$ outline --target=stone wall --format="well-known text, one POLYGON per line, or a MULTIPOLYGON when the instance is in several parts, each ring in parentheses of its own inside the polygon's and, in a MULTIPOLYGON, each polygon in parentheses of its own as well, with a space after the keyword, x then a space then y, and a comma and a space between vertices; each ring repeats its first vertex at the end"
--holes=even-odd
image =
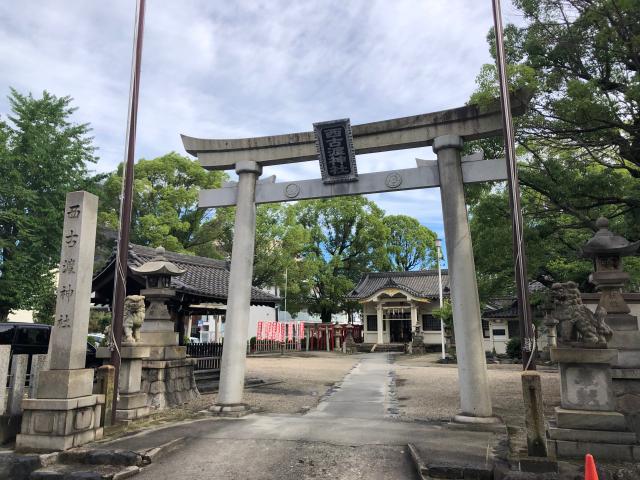
POLYGON ((195 359, 188 358, 184 359, 157 361, 143 360, 141 391, 148 395, 148 405, 154 409, 162 409, 177 406, 188 402, 196 398, 199 394, 194 377, 195 359))
POLYGON ((616 410, 624 415, 631 430, 636 432, 640 439, 640 369, 612 369, 612 375, 613 391, 616 398, 616 410))

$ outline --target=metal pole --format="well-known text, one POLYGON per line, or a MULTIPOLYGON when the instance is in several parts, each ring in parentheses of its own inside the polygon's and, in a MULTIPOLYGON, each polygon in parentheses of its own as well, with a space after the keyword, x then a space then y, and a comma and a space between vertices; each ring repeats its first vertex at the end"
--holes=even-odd
POLYGON ((135 145, 139 91, 141 59, 143 41, 145 0, 138 0, 137 4, 131 79, 129 99, 128 125, 126 139, 126 162, 123 168, 123 181, 121 197, 119 233, 114 275, 114 293, 112 303, 112 324, 111 329, 112 343, 115 347, 111 355, 111 363, 115 369, 115 378, 113 396, 113 408, 111 413, 112 423, 116 424, 116 408, 117 404, 120 362, 120 349, 122 337, 124 301, 126 296, 126 279, 128 267, 128 250, 132 208, 134 165, 135 145))
MULTIPOLYGON (((437 260, 438 270, 439 292, 439 306, 441 313, 443 306, 443 289, 442 285, 441 264, 441 239, 436 239, 437 260)), ((440 331, 441 335, 441 354, 443 361, 446 357, 445 345, 444 324, 442 318, 440 319, 441 327, 440 331)))
POLYGON ((496 42, 496 59, 500 88, 505 154, 508 172, 509 201, 512 217, 513 252, 515 264, 515 274, 523 363, 523 370, 536 370, 535 359, 533 353, 535 339, 530 305, 528 297, 528 287, 526 258, 523 234, 523 222, 520 201, 520 193, 515 148, 515 143, 506 70, 506 58, 505 54, 500 0, 492 0, 496 42))
POLYGON ((284 303, 285 317, 285 321, 288 321, 286 317, 287 309, 287 298, 288 278, 288 268, 285 268, 285 292, 284 303))

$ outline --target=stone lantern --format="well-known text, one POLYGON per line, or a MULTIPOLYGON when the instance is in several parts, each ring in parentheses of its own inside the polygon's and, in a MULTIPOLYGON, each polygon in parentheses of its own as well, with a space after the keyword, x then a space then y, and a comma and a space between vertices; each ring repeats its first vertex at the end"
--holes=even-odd
POLYGON ((599 302, 599 306, 603 307, 607 313, 606 322, 614 331, 619 330, 623 331, 638 330, 637 318, 629 314, 630 310, 622 295, 622 290, 625 284, 629 279, 629 274, 624 272, 622 257, 634 255, 640 246, 640 241, 631 243, 621 236, 615 234, 608 229, 609 222, 605 217, 600 217, 595 224, 599 229, 596 233, 582 248, 582 256, 593 259, 594 270, 589 279, 601 294, 599 302))
MULTIPOLYGON (((608 347, 618 351, 618 356, 611 369, 613 390, 616 400, 616 410, 625 415, 627 423, 640 439, 640 365, 640 333, 637 316, 631 314, 622 293, 624 286, 630 277, 623 269, 623 257, 637 254, 640 246, 640 241, 630 242, 609 230, 607 218, 599 218, 597 224, 599 230, 582 249, 583 256, 593 259, 595 271, 591 274, 590 279, 600 293, 599 307, 604 307, 607 312, 605 320, 614 333, 607 343, 608 347)), ((635 461, 640 460, 640 446, 635 446, 635 461)))
POLYGON ((600 293, 600 300, 595 315, 583 304, 576 283, 554 284, 552 290, 555 308, 548 317, 549 321, 556 320, 561 328, 557 347, 550 348, 551 360, 559 363, 561 386, 561 407, 556 407, 556 423, 548 428, 549 442, 557 456, 579 456, 589 452, 603 459, 640 461, 639 431, 636 420, 640 405, 640 334, 636 317, 631 315, 622 295, 622 288, 630 276, 622 270, 622 257, 634 254, 638 249, 640 242, 631 243, 608 229, 608 219, 601 217, 596 222, 599 231, 582 247, 582 256, 593 259, 595 271, 589 277, 600 293))
POLYGON ((344 342, 342 346, 343 352, 349 354, 355 353, 357 351, 357 347, 353 337, 353 325, 350 323, 348 323, 345 328, 346 328, 346 333, 344 342))
POLYGON ((141 343, 149 347, 149 355, 142 363, 142 389, 149 397, 148 403, 152 408, 161 409, 182 404, 198 396, 194 374, 195 359, 187 358, 186 347, 178 345, 178 334, 175 330, 173 320, 166 304, 175 296, 175 291, 171 286, 171 278, 187 273, 164 257, 165 249, 159 246, 156 250, 156 256, 139 267, 130 267, 133 272, 146 278, 146 288, 141 291, 148 303, 144 322, 140 331, 141 343))
POLYGON ((181 269, 164 257, 165 249, 159 246, 156 250, 156 256, 139 267, 131 267, 131 271, 146 278, 146 288, 140 292, 149 303, 146 313, 144 323, 141 329, 141 342, 152 347, 150 358, 157 359, 177 358, 178 352, 171 348, 178 345, 178 335, 174 330, 174 323, 166 304, 175 294, 175 290, 171 288, 171 277, 183 275, 186 271, 181 269))

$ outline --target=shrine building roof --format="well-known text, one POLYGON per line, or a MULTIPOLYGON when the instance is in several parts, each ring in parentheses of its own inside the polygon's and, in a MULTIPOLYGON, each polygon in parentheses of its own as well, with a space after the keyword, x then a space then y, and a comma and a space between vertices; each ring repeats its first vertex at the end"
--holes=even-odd
MULTIPOLYGON (((438 270, 418 270, 420 271, 396 272, 373 272, 363 275, 356 287, 348 294, 347 298, 354 300, 361 300, 369 298, 380 292, 389 289, 396 289, 404 292, 414 297, 429 299, 438 298, 439 294, 438 270)), ((442 276, 443 296, 448 298, 449 294, 449 283, 448 270, 444 268, 441 272, 442 276)))
MULTIPOLYGON (((205 302, 213 302, 226 303, 230 271, 230 265, 228 261, 215 259, 180 253, 165 251, 162 255, 186 273, 171 278, 171 288, 175 289, 177 293, 187 297, 188 301, 192 303, 205 302)), ((135 291, 145 287, 145 280, 130 268, 138 268, 157 257, 156 249, 139 245, 129 244, 128 269, 127 295, 138 293, 135 291)), ((96 299, 95 303, 110 303, 113 287, 113 276, 116 252, 114 251, 104 266, 93 278, 93 289, 96 299)), ((279 297, 253 286, 251 292, 251 304, 273 306, 280 301, 279 297)))

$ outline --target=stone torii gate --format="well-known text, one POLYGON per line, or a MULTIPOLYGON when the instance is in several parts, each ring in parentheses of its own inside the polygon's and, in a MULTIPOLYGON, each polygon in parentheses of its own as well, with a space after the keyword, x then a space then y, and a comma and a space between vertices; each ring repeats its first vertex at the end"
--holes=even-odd
MULTIPOLYGON (((487 423, 494 421, 487 377, 475 267, 463 189, 463 184, 467 183, 507 179, 505 159, 485 160, 478 156, 462 157, 461 152, 465 141, 502 135, 500 105, 496 103, 486 108, 473 105, 437 112, 352 126, 343 120, 345 140, 351 152, 351 177, 346 180, 327 180, 326 152, 320 144, 319 124, 315 125, 317 131, 241 139, 199 139, 182 135, 185 150, 195 156, 204 168, 214 170, 235 169, 240 181, 214 190, 200 191, 199 208, 206 208, 236 205, 236 211, 225 334, 218 397, 212 410, 223 413, 241 412, 247 408, 242 402, 243 396, 255 235, 256 204, 338 196, 406 190, 440 186, 451 289, 451 295, 458 361, 461 413, 454 418, 461 422, 487 423), (432 146, 438 161, 417 160, 418 166, 414 168, 357 175, 354 155, 420 147, 432 146), (275 182, 275 176, 258 182, 263 166, 291 163, 317 159, 321 157, 323 179, 289 182, 275 182)), ((512 100, 514 115, 523 114, 527 101, 526 94, 517 93, 512 100)))

